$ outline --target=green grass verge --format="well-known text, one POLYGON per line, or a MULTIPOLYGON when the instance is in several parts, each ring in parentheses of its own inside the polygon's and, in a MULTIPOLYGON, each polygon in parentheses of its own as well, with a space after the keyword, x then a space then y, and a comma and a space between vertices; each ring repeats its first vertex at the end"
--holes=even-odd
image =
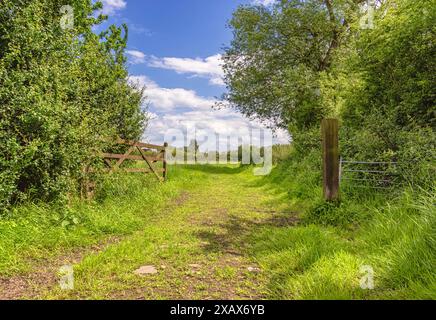
POLYGON ((366 189, 358 189, 351 185, 345 186, 342 195, 342 202, 338 205, 327 204, 322 200, 319 155, 313 154, 303 159, 294 155, 277 166, 271 175, 266 177, 260 182, 288 195, 279 200, 291 203, 293 208, 301 213, 302 220, 299 226, 286 228, 266 227, 249 241, 255 242, 252 254, 257 257, 263 267, 271 273, 271 280, 269 285, 270 297, 276 299, 436 299, 436 279, 434 269, 436 262, 436 213, 435 208, 436 196, 434 191, 414 190, 410 188, 388 193, 382 193, 366 189), (365 275, 365 266, 370 266, 374 272, 374 290, 364 290, 360 289, 360 281, 365 275))
POLYGON ((58 256, 79 247, 85 247, 96 244, 109 238, 127 235, 144 227, 151 218, 160 213, 168 201, 178 196, 183 190, 191 188, 202 181, 205 177, 204 172, 184 171, 182 167, 171 167, 169 181, 165 183, 159 183, 152 175, 132 174, 117 174, 106 177, 99 187, 94 201, 86 203, 75 198, 68 208, 40 203, 27 204, 16 207, 6 216, 0 218, 0 275, 5 276, 23 272, 30 271, 35 260, 58 256))

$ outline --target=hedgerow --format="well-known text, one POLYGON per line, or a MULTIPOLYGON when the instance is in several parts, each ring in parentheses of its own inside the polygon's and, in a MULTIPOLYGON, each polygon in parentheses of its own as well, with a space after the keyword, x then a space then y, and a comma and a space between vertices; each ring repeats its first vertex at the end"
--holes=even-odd
POLYGON ((66 28, 62 23, 66 13, 61 11, 65 1, 49 0, 32 1, 28 0, 4 0, 0 4, 0 195, 0 209, 5 210, 12 204, 28 199, 34 199, 64 203, 76 192, 83 174, 83 169, 107 143, 104 138, 117 136, 130 139, 137 139, 143 131, 146 120, 142 104, 142 91, 131 87, 127 82, 126 59, 124 54, 127 38, 127 27, 112 26, 97 35, 92 29, 107 18, 99 13, 102 4, 89 0, 68 1, 74 15, 73 26, 66 28))

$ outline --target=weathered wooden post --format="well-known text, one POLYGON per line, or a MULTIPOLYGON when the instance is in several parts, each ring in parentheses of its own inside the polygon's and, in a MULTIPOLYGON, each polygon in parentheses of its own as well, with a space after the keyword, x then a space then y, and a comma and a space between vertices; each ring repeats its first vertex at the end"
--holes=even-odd
POLYGON ((164 148, 163 159, 163 176, 165 182, 167 179, 167 163, 166 158, 167 154, 168 144, 169 143, 165 142, 164 145, 165 150, 164 148))
POLYGON ((323 119, 321 125, 322 140, 323 174, 323 191, 325 200, 330 201, 335 201, 339 200, 339 154, 338 131, 338 119, 323 119))

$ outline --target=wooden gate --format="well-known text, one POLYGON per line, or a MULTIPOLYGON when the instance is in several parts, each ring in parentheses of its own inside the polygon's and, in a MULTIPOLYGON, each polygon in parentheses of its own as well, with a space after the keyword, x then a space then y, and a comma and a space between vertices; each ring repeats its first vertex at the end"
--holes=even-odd
MULTIPOLYGON (((123 154, 109 153, 103 153, 99 155, 104 161, 106 168, 100 170, 110 174, 117 172, 141 173, 146 174, 152 173, 161 183, 167 180, 167 172, 166 151, 168 144, 165 142, 163 146, 150 144, 137 141, 133 141, 118 139, 115 144, 129 146, 128 150, 123 154), (125 160, 144 161, 147 166, 145 168, 137 167, 121 167, 125 160), (154 164, 158 162, 162 162, 162 168, 156 168, 154 164)), ((88 174, 97 171, 92 168, 88 167, 84 170, 86 171, 84 184, 82 188, 82 197, 92 198, 95 187, 95 183, 88 180, 88 174)))
POLYGON ((165 181, 167 176, 167 165, 165 160, 167 143, 162 146, 144 143, 136 141, 131 141, 119 139, 116 143, 122 145, 127 145, 131 147, 123 154, 103 153, 101 156, 104 160, 107 167, 106 170, 110 173, 121 170, 127 172, 136 172, 148 174, 149 173, 153 173, 159 181, 165 181), (147 164, 147 168, 121 168, 121 166, 125 160, 130 160, 143 161, 147 164), (162 168, 156 168, 152 165, 157 162, 163 162, 162 168), (147 155, 145 151, 152 150, 157 151, 155 155, 147 155), (133 155, 134 151, 138 151, 140 155, 133 155), (115 164, 111 160, 116 160, 115 164), (162 176, 159 174, 162 173, 162 176))

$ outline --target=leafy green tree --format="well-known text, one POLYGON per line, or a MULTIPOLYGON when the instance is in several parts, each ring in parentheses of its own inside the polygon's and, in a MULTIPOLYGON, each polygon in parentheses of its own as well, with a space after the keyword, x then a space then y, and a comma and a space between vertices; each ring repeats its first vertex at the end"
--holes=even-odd
POLYGON ((288 128, 293 136, 295 149, 303 156, 311 150, 319 150, 319 119, 328 116, 334 116, 342 119, 341 138, 343 156, 360 159, 398 161, 403 167, 402 174, 413 180, 432 181, 435 153, 435 82, 435 10, 436 0, 372 0, 373 7, 370 11, 366 1, 340 0, 282 0, 271 7, 257 6, 241 6, 234 14, 230 24, 234 34, 233 40, 224 57, 225 81, 230 92, 225 96, 230 105, 249 117, 261 120, 273 127, 288 128))
POLYGON ((229 24, 235 36, 224 56, 225 79, 229 92, 225 97, 233 107, 247 116, 261 120, 272 126, 287 128, 291 126, 293 130, 304 130, 318 124, 320 119, 330 111, 321 104, 320 93, 320 76, 329 70, 336 50, 346 38, 350 21, 357 17, 356 13, 362 1, 352 0, 291 0, 287 1, 279 1, 270 9, 263 6, 241 6, 234 14, 229 24))
POLYGON ((25 199, 35 199, 66 201, 68 194, 74 193, 83 174, 83 169, 106 144, 101 137, 118 136, 132 139, 139 138, 145 124, 144 112, 141 108, 142 94, 127 84, 124 51, 127 39, 127 29, 112 26, 100 35, 94 33, 91 28, 104 20, 104 16, 95 17, 94 13, 101 8, 102 4, 87 0, 73 0, 68 2, 75 12, 72 28, 63 28, 61 23, 64 13, 60 11, 66 1, 50 0, 31 1, 27 0, 4 0, 0 4, 0 205, 4 209, 10 204, 25 199))
POLYGON ((358 84, 347 93, 347 102, 344 112, 344 117, 349 125, 361 126, 367 118, 376 115, 380 122, 385 122, 386 117, 394 125, 402 128, 418 126, 436 126, 435 95, 436 87, 435 83, 436 63, 434 58, 436 51, 434 42, 436 28, 434 22, 436 18, 435 6, 436 0, 388 0, 376 12, 374 29, 356 33, 356 40, 352 44, 355 50, 349 51, 345 72, 352 72, 353 76, 359 80, 358 84))
POLYGON ((342 151, 345 156, 359 159, 397 161, 401 167, 402 176, 412 183, 433 185, 436 136, 435 132, 436 118, 435 97, 436 87, 435 38, 436 0, 386 0, 379 3, 375 11, 374 28, 362 30, 357 23, 350 26, 352 38, 339 49, 335 58, 334 67, 329 76, 323 79, 323 103, 334 106, 343 121, 341 132, 342 136, 342 151))

